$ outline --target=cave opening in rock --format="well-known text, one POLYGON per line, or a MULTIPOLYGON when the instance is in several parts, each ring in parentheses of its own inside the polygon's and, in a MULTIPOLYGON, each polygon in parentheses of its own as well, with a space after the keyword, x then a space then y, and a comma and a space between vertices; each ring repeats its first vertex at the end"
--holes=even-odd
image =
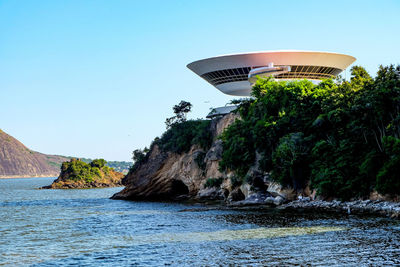
POLYGON ((187 195, 189 192, 189 190, 187 186, 180 180, 173 180, 171 185, 171 189, 170 193, 172 196, 176 196, 187 195))

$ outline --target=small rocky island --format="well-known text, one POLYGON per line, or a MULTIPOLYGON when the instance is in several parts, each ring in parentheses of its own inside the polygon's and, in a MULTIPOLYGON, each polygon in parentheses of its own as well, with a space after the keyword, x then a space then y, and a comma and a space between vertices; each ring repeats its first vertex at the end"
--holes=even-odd
POLYGON ((59 176, 52 184, 48 186, 42 187, 42 189, 79 189, 90 188, 113 187, 122 186, 122 179, 124 176, 124 174, 116 171, 112 168, 105 166, 107 162, 103 159, 95 159, 90 163, 86 163, 78 159, 73 158, 69 161, 63 162, 61 168, 61 172, 59 176))

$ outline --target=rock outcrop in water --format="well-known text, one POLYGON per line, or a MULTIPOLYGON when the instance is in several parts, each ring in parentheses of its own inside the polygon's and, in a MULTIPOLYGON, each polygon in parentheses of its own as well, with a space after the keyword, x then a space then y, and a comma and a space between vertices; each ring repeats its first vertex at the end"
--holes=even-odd
POLYGON ((1 130, 0 131, 0 178, 27 177, 48 177, 57 176, 60 172, 60 166, 62 162, 68 160, 67 157, 52 155, 48 155, 32 151, 16 139, 1 130))
POLYGON ((106 165, 106 161, 102 159, 93 160, 90 164, 84 162, 76 159, 72 159, 68 162, 64 162, 62 165, 61 172, 59 176, 51 185, 43 187, 42 189, 75 189, 107 187, 111 187, 122 186, 122 179, 124 175, 107 166, 106 165))
POLYGON ((220 172, 219 165, 223 151, 222 141, 217 138, 223 130, 235 121, 239 116, 233 112, 220 118, 215 119, 211 122, 210 129, 213 141, 211 146, 207 151, 194 144, 189 151, 180 154, 176 153, 162 151, 157 144, 153 145, 148 153, 147 159, 125 177, 123 181, 125 186, 123 190, 112 197, 114 199, 149 200, 177 200, 181 199, 210 200, 218 200, 230 202, 245 201, 256 204, 260 201, 256 196, 261 195, 265 198, 273 199, 272 203, 281 203, 292 197, 290 190, 285 190, 273 183, 268 178, 268 174, 259 174, 256 166, 251 170, 251 174, 261 181, 262 185, 262 194, 260 190, 248 184, 243 184, 239 186, 235 183, 236 176, 231 172, 220 172), (207 181, 213 181, 218 179, 222 182, 218 185, 208 186, 207 181))

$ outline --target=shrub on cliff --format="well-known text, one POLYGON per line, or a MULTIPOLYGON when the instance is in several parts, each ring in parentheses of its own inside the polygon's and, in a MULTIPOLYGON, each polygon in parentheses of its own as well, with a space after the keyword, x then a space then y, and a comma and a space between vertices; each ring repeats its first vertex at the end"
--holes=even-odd
POLYGON ((137 168, 147 160, 149 151, 151 150, 146 147, 142 150, 143 149, 137 149, 132 152, 132 155, 133 165, 129 168, 128 175, 135 171, 137 168))
POLYGON ((198 120, 192 120, 186 121, 172 125, 161 137, 157 142, 156 142, 163 151, 170 152, 179 153, 188 152, 192 145, 198 145, 203 148, 207 149, 211 146, 212 138, 210 128, 210 120, 198 120))
POLYGON ((173 109, 175 116, 166 119, 166 123, 167 131, 162 135, 160 139, 156 139, 154 143, 158 144, 162 151, 178 153, 189 152, 191 145, 198 145, 206 150, 211 146, 212 140, 210 129, 210 120, 186 120, 187 114, 191 111, 192 105, 190 102, 182 101, 179 104, 174 106, 173 109))

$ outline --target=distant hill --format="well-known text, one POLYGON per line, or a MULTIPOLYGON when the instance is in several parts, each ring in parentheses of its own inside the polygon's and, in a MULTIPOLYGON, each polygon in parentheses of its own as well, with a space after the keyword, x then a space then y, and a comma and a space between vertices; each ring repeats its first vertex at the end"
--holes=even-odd
POLYGON ((35 177, 58 176, 60 172, 60 167, 62 162, 68 160, 68 158, 60 156, 42 154, 31 150, 16 139, 0 130, 0 178, 13 177, 35 177))
POLYGON ((133 163, 134 162, 118 161, 108 161, 106 165, 114 169, 115 171, 120 172, 124 174, 126 174, 128 173, 130 168, 132 167, 133 163))
MULTIPOLYGON (((66 161, 70 161, 74 157, 70 157, 57 155, 49 155, 33 151, 28 148, 15 138, 0 130, 0 178, 35 177, 52 177, 59 176, 60 172, 61 164, 66 161)), ((107 165, 120 172, 127 173, 127 172, 132 164, 131 162, 126 162, 110 161, 107 165)), ((80 159, 83 161, 88 163, 92 161, 91 159, 80 159)))

